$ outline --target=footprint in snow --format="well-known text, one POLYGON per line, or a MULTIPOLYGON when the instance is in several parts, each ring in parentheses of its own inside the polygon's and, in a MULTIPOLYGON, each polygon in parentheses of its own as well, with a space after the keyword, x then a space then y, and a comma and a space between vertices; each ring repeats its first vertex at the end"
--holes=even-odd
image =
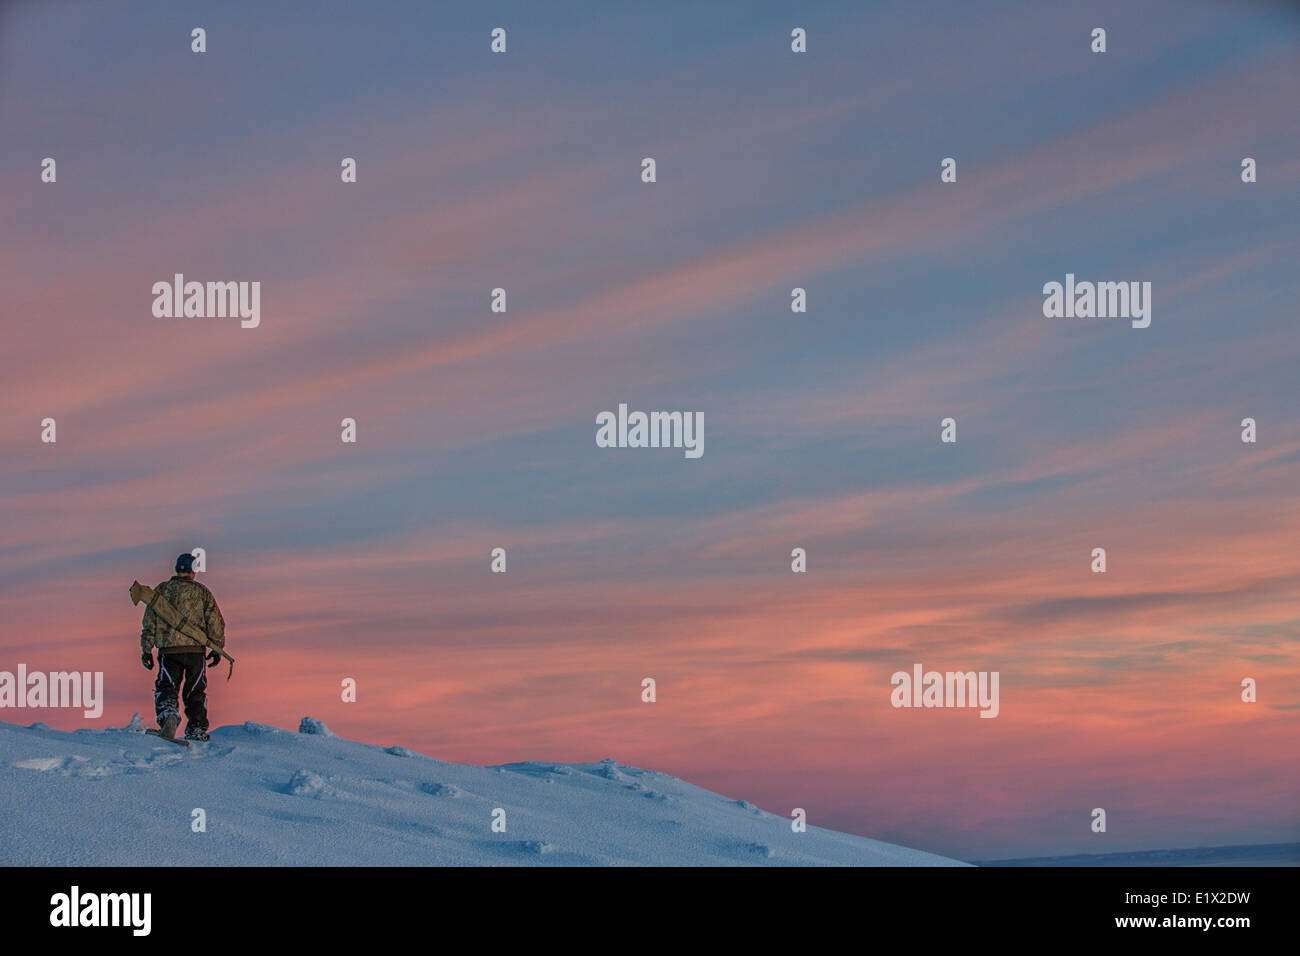
POLYGON ((432 796, 446 798, 459 798, 464 792, 455 786, 433 782, 420 783, 419 787, 422 791, 432 796))
POLYGON ((656 791, 640 783, 631 783, 624 788, 640 794, 644 797, 659 802, 665 802, 669 799, 668 795, 656 791))
POLYGON ((722 849, 729 854, 766 859, 772 858, 776 853, 775 849, 768 845, 755 842, 742 842, 740 843, 726 843, 722 845, 722 849))
POLYGON ((287 786, 286 792, 293 795, 318 798, 335 795, 336 791, 319 775, 309 770, 302 769, 294 773, 287 786))
POLYGON ((31 758, 12 763, 16 768, 87 779, 100 779, 124 773, 134 773, 166 766, 185 758, 183 754, 174 752, 159 752, 143 757, 122 751, 117 759, 92 759, 77 755, 31 758))

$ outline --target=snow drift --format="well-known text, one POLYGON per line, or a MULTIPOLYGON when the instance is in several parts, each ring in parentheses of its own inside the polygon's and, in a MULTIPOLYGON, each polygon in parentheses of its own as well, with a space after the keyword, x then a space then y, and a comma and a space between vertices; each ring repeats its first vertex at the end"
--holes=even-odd
POLYGON ((963 865, 939 856, 811 826, 803 833, 793 833, 790 820, 661 774, 607 761, 591 764, 531 762, 483 768, 442 762, 400 747, 378 747, 336 738, 321 722, 305 717, 297 733, 255 723, 218 728, 208 743, 182 748, 146 734, 137 716, 127 728, 68 732, 0 723, 0 865, 885 865, 963 865), (497 808, 505 812, 506 832, 491 831, 497 808), (200 809, 207 831, 194 831, 200 809))

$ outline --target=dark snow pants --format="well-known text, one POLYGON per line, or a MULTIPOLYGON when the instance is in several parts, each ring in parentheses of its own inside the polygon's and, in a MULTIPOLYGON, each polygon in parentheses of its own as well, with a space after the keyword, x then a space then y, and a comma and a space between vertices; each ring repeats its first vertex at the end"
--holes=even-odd
POLYGON ((206 708, 206 673, 205 658, 202 653, 188 653, 170 654, 160 653, 157 677, 155 683, 155 712, 160 727, 167 716, 178 715, 177 698, 179 692, 184 708, 187 731, 206 731, 208 727, 206 708))

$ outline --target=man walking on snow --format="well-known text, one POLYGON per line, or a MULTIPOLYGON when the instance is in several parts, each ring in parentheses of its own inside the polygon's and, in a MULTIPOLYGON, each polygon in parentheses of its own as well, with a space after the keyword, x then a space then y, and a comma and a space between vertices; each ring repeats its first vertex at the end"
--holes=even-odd
MULTIPOLYGON (((209 740, 206 707, 206 664, 218 664, 221 655, 214 648, 205 655, 203 646, 171 626, 147 606, 143 618, 141 635, 142 665, 151 671, 154 666, 152 647, 159 648, 158 673, 155 683, 155 711, 161 734, 173 739, 179 722, 177 699, 179 692, 186 718, 185 739, 203 741, 209 740)), ((176 558, 174 575, 155 589, 182 617, 182 626, 187 623, 203 633, 215 648, 224 648, 224 621, 215 599, 209 589, 195 580, 193 554, 185 553, 176 558)))

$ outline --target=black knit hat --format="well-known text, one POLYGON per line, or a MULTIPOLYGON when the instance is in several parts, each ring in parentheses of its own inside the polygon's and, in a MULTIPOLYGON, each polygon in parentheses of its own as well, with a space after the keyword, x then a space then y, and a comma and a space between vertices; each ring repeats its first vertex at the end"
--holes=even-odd
POLYGON ((175 564, 175 571, 178 573, 188 573, 193 572, 194 555, 190 553, 183 553, 177 557, 175 564))

